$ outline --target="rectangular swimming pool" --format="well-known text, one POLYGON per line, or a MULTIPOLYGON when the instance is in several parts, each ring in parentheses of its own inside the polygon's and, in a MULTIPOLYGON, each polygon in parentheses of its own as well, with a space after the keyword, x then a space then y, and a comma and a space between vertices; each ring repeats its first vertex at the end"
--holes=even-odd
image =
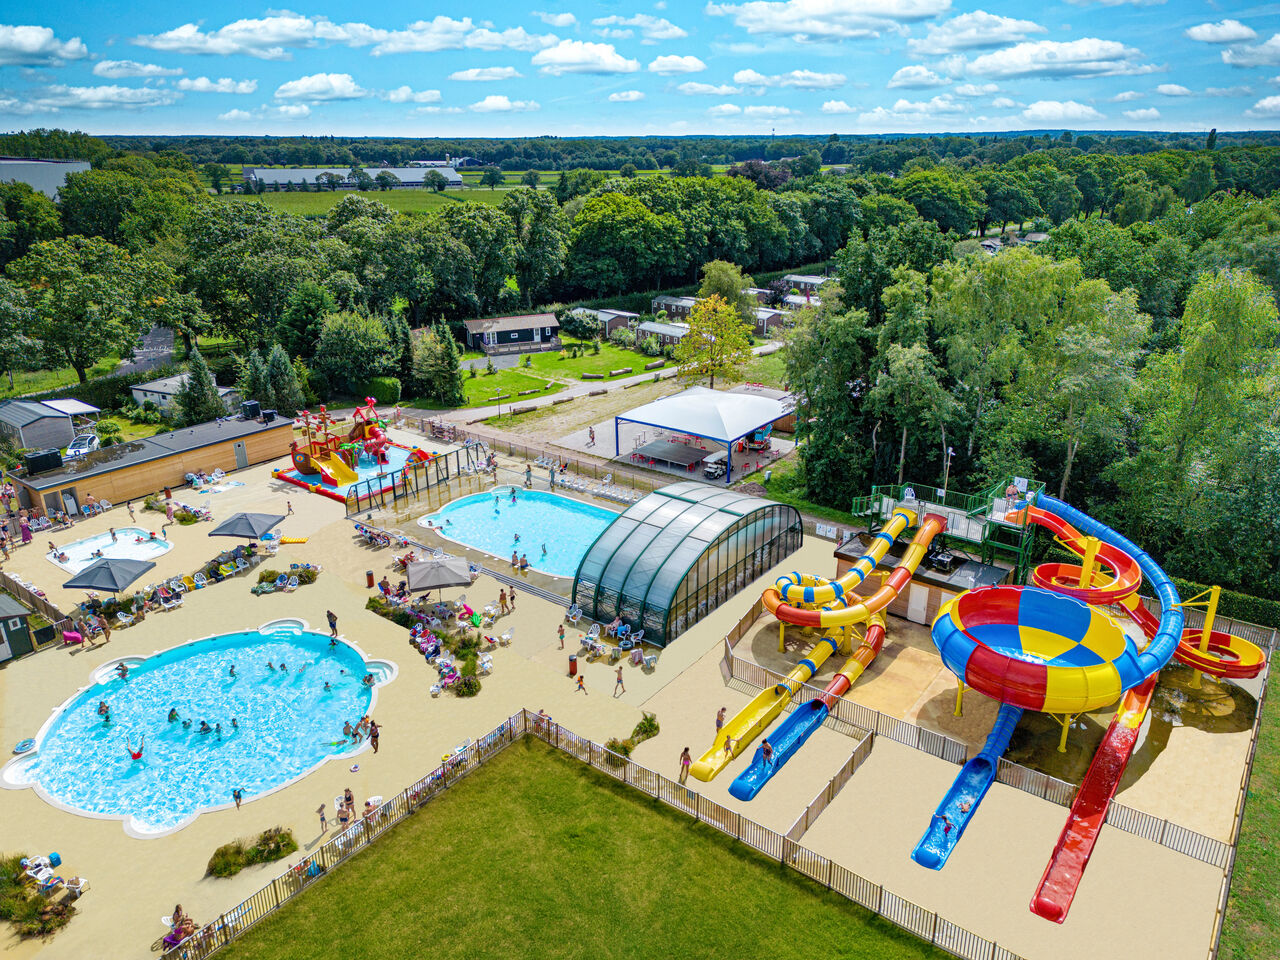
POLYGON ((436 512, 418 519, 419 525, 432 528, 445 537, 486 552, 509 563, 513 554, 526 557, 530 568, 554 576, 573 578, 584 555, 595 540, 619 516, 610 510, 560 495, 511 487, 499 487, 488 493, 476 494, 453 501, 436 512))
POLYGON ((65 560, 56 559, 53 553, 46 553, 46 559, 72 574, 78 573, 101 558, 154 560, 171 549, 171 544, 163 539, 151 540, 149 531, 135 526, 116 529, 113 536, 111 532, 102 533, 64 545, 55 544, 65 556, 65 560), (93 555, 100 552, 100 556, 93 555))

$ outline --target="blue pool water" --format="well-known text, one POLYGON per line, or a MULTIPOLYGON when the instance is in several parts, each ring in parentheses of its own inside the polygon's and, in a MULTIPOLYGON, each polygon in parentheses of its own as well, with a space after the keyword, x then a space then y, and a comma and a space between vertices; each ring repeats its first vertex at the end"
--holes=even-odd
MULTIPOLYGON (((370 455, 362 454, 356 468, 360 482, 384 474, 398 475, 408 461, 411 451, 407 448, 389 445, 386 449, 388 464, 376 463, 370 455)), ((317 484, 321 482, 319 474, 311 473, 303 473, 290 469, 281 473, 297 477, 306 483, 317 484)), ((353 484, 324 488, 345 494, 353 484)))
MULTIPOLYGON (((115 542, 108 531, 97 535, 65 544, 59 543, 55 538, 54 543, 69 558, 64 561, 55 559, 53 554, 46 553, 47 559, 72 574, 79 572, 101 558, 92 556, 95 551, 101 550, 104 558, 123 558, 145 560, 153 560, 171 549, 171 545, 163 539, 152 541, 148 539, 150 531, 132 526, 117 529, 115 542), (135 543, 136 537, 143 537, 145 542, 135 543)), ((156 531, 163 518, 157 520, 156 531)))
POLYGON ((494 555, 509 563, 513 549, 526 555, 531 568, 556 576, 574 577, 583 556, 594 541, 618 516, 612 511, 560 495, 509 487, 498 487, 493 492, 469 496, 453 501, 435 513, 423 517, 417 522, 423 527, 430 521, 446 537, 494 555), (516 503, 510 502, 513 488, 517 496, 516 503))
POLYGON ((361 682, 370 671, 381 684, 395 669, 385 662, 365 663, 358 651, 342 642, 330 650, 328 637, 286 625, 273 634, 256 631, 217 636, 165 651, 131 667, 128 678, 95 683, 68 702, 39 736, 36 754, 13 761, 4 772, 5 786, 37 785, 52 801, 90 814, 129 818, 129 832, 152 836, 177 828, 203 810, 232 803, 232 789, 241 788, 246 802, 304 774, 330 756, 353 753, 357 746, 342 740, 343 721, 355 722, 368 713, 374 690, 361 682), (189 729, 166 720, 171 707, 194 721, 189 729), (133 761, 126 751, 126 738, 136 746, 144 736, 143 760, 133 761), (201 719, 222 726, 222 735, 197 733, 201 719), (110 706, 110 722, 105 724, 97 712, 101 700, 110 706), (267 662, 287 664, 289 672, 267 671, 267 662), (233 663, 237 676, 228 676, 233 663))

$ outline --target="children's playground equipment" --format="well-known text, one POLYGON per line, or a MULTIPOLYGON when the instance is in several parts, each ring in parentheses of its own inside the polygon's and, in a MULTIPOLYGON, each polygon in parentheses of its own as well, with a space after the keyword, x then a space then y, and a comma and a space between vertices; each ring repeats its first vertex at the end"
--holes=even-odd
MULTIPOLYGON (((933 514, 927 515, 896 569, 875 593, 864 599, 852 592, 884 558, 891 544, 917 520, 914 510, 896 509, 869 549, 842 578, 834 581, 795 573, 782 578, 762 595, 763 604, 779 621, 780 639, 787 623, 827 630, 783 681, 761 692, 717 733, 717 740, 690 769, 696 778, 709 782, 783 711, 790 698, 834 652, 850 650, 853 625, 865 624, 892 602, 909 581, 932 541, 946 526, 946 520, 933 514)), ((825 718, 818 707, 792 713, 785 735, 780 729, 773 756, 767 763, 760 752, 734 795, 749 799, 773 776, 825 718), (797 715, 814 724, 807 728, 797 715)), ((862 646, 853 656, 825 692, 827 708, 853 681, 873 655, 864 635, 862 646)), ((883 641, 882 624, 879 643, 883 641)))
POLYGON ((963 766, 911 856, 931 869, 942 869, 996 776, 999 761, 1024 710, 1038 710, 1061 717, 1064 750, 1067 731, 1080 713, 1120 701, 1120 706, 1086 774, 1030 907, 1037 915, 1061 923, 1065 918, 1138 737, 1159 672, 1173 657, 1211 675, 1236 678, 1256 676, 1265 664, 1262 651, 1247 642, 1211 629, 1217 590, 1206 600, 1181 601, 1173 583, 1152 557, 1119 533, 1058 499, 1036 491, 1009 511, 1004 521, 1045 527, 1083 561, 1078 565, 1055 563, 1039 565, 1032 573, 1033 586, 995 586, 966 591, 944 605, 933 624, 932 637, 946 666, 965 684, 1003 704, 983 749, 963 766), (1120 604, 1147 641, 1139 648, 1104 608, 1120 604), (1183 630, 1183 607, 1195 604, 1209 607, 1203 630, 1183 630), (1144 576, 1160 604, 1159 618, 1148 611, 1136 594, 1144 576))
POLYGON ((374 398, 369 397, 363 407, 357 407, 352 416, 352 427, 345 436, 330 430, 344 420, 330 417, 322 404, 317 415, 301 410, 294 424, 305 431, 305 441, 294 440, 291 444, 291 459, 296 476, 274 470, 275 477, 344 502, 345 495, 337 491, 360 481, 360 467, 376 468, 388 464, 387 449, 393 446, 410 450, 409 462, 429 460, 431 455, 418 448, 408 448, 390 441, 385 434, 383 421, 379 419, 374 398), (319 475, 320 484, 310 483, 302 477, 319 475))

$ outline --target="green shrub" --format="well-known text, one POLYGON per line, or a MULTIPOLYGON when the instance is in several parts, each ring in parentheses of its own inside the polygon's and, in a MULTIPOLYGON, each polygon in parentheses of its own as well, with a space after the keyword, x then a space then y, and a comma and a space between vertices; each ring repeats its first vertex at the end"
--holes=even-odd
POLYGON ((497 372, 495 367, 491 358, 487 357, 486 362, 485 375, 493 375, 497 372))
POLYGON ((478 370, 473 366, 468 369, 468 377, 472 379, 476 378, 478 375, 478 370))
POLYGON ((312 568, 302 568, 295 572, 300 585, 306 585, 314 583, 320 572, 312 568))
POLYGON ((599 355, 600 351, 600 343, 598 339, 592 341, 592 355, 599 355))
POLYGON ((659 732, 659 725, 655 714, 644 712, 642 718, 633 729, 631 736, 631 741, 636 744, 656 736, 659 732))
POLYGON ((21 861, 26 854, 14 854, 0 859, 0 919, 12 922, 22 937, 44 936, 64 927, 76 911, 68 902, 53 903, 39 894, 34 886, 23 883, 21 861))
POLYGON ((321 401, 326 400, 332 396, 332 388, 327 375, 318 370, 310 370, 306 382, 306 391, 321 401))
POLYGON ((217 877, 229 877, 238 873, 246 864, 246 851, 244 846, 239 840, 217 847, 207 865, 207 874, 217 877))
POLYGON ((633 347, 636 342, 636 336, 634 332, 628 328, 624 327, 619 327, 612 332, 609 336, 609 340, 616 345, 620 347, 627 348, 633 347))
POLYGON ((480 692, 481 686, 480 680, 474 676, 462 676, 452 689, 458 697, 474 697, 480 692))
POLYGON ((158 494, 150 494, 144 499, 143 508, 145 510, 159 512, 165 512, 165 507, 163 502, 158 494))
POLYGON ((367 609, 401 626, 408 628, 417 622, 416 616, 408 611, 401 608, 390 605, 380 595, 370 597, 365 604, 367 609))
POLYGON ((624 758, 629 758, 636 744, 632 739, 621 740, 617 738, 611 738, 605 742, 605 748, 611 752, 605 755, 605 762, 612 766, 622 766, 625 762, 624 758))
POLYGON ((530 368, 532 365, 532 354, 526 354, 522 363, 525 368, 530 368))
POLYGON ((207 874, 217 877, 229 877, 236 874, 245 867, 253 864, 274 862, 286 858, 298 850, 298 845, 290 830, 280 827, 275 827, 264 831, 248 846, 242 841, 238 840, 222 845, 215 850, 207 865, 207 874))
POLYGON ((181 526, 188 526, 196 523, 200 520, 197 515, 187 510, 180 510, 175 512, 175 519, 181 526))
POLYGON ((401 384, 399 378, 386 376, 372 377, 366 386, 366 392, 368 396, 372 396, 379 404, 385 405, 398 403, 401 396, 401 384))
POLYGON ((273 582, 279 577, 280 573, 279 571, 271 569, 264 569, 259 572, 258 581, 259 584, 273 582))
POLYGON ((656 335, 649 334, 640 345, 641 350, 646 356, 653 357, 661 356, 662 350, 657 339, 656 335))

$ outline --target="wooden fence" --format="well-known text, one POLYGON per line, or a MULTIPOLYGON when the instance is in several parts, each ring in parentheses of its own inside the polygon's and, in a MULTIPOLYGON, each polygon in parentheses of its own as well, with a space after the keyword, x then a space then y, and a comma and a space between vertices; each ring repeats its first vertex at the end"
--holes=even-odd
POLYGON ((7 592, 54 625, 56 637, 61 630, 69 626, 70 621, 61 610, 46 598, 37 594, 30 586, 8 572, 0 572, 0 588, 7 592))

